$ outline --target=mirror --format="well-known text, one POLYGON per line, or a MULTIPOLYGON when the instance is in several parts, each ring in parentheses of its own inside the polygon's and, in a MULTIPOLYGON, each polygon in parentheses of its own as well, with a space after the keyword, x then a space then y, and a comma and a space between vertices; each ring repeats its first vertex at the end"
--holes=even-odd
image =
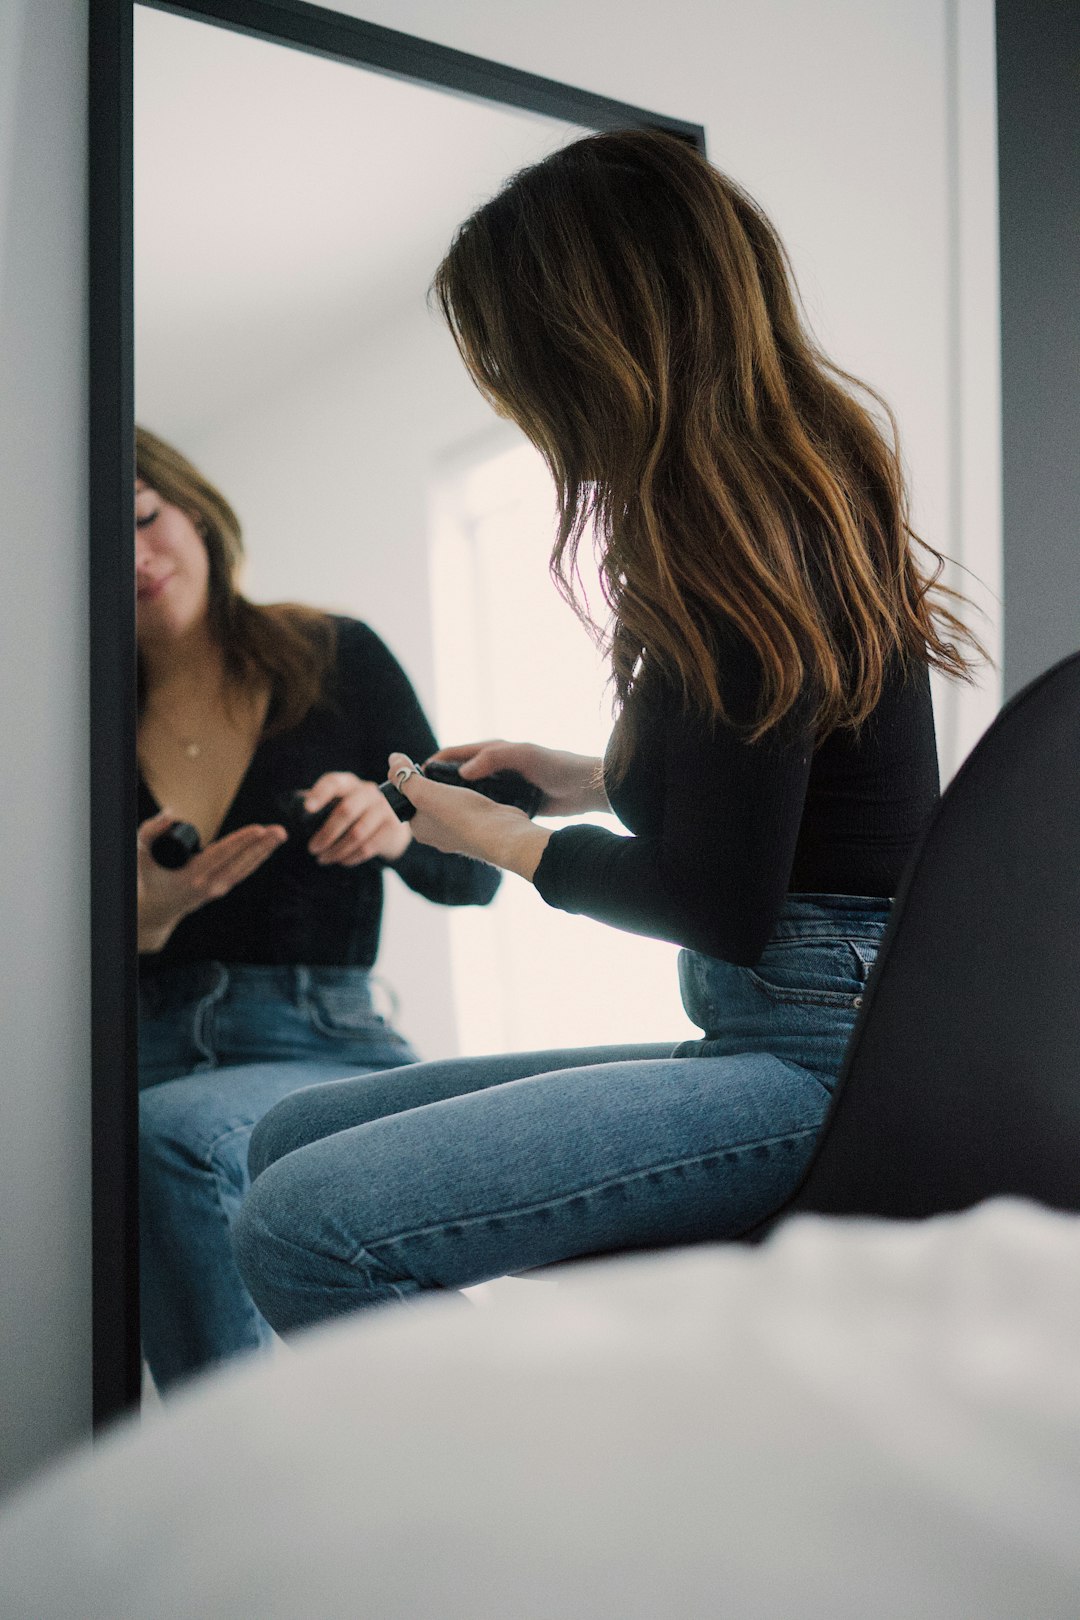
MULTIPOLYGON (((247 552, 240 587, 254 603, 296 602, 366 625, 399 663, 441 745, 501 734, 597 755, 611 726, 603 672, 589 640, 547 577, 555 498, 543 461, 517 430, 495 417, 472 385, 440 317, 426 305, 427 285, 458 224, 516 170, 593 128, 653 122, 701 140, 700 131, 498 68, 487 82, 512 86, 506 102, 461 92, 462 58, 410 40, 409 78, 362 65, 399 36, 352 23, 353 61, 315 54, 317 22, 302 49, 138 4, 134 9, 134 369, 136 420, 186 457, 238 513, 247 552), (434 82, 416 72, 418 46, 434 82)), ((521 880, 506 876, 490 904, 447 905, 389 871, 376 882, 385 892, 370 1006, 360 1011, 323 976, 300 996, 338 1055, 337 1074, 355 1072, 358 1025, 396 1031, 423 1058, 622 1041, 677 1040, 694 1032, 678 1000, 672 947, 553 912, 521 880)), ((222 990, 209 926, 176 962, 198 981, 184 990, 190 1063, 172 1056, 154 1072, 146 1032, 169 1021, 172 991, 157 951, 144 973, 142 1079, 162 1097, 189 1075, 213 1081, 217 1066, 274 1059, 275 1049, 232 1048, 215 1022, 222 990)), ((205 761, 188 716, 158 708, 158 748, 140 728, 142 817, 149 789, 197 822, 198 793, 185 800, 184 754, 196 779, 205 761)), ((197 1213, 159 1200, 142 1244, 198 1246, 197 1213)), ((256 961, 303 968, 339 960, 322 939, 298 962, 270 939, 256 961)), ((263 750, 284 743, 260 743, 246 777, 233 779, 219 810, 240 798, 263 750)), ((159 502, 147 482, 139 520, 153 527, 159 502)), ((310 789, 312 779, 288 780, 278 788, 310 789)), ((140 603, 140 637, 152 614, 140 603)), ((157 561, 142 570, 156 587, 157 561)), ((116 1143, 115 1176, 127 1150, 116 1143)), ((236 963, 236 942, 219 954, 236 963)))

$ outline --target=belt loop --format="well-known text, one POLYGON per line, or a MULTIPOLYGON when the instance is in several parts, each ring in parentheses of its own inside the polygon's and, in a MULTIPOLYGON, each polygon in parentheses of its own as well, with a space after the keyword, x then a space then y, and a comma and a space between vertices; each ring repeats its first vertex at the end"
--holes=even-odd
POLYGON ((204 996, 200 998, 195 1008, 192 1029, 192 1038, 195 1045, 203 1054, 203 1061, 197 1068, 210 1068, 216 1066, 216 1055, 212 1040, 213 1032, 212 1018, 215 1005, 226 995, 229 985, 229 973, 225 964, 215 961, 210 963, 214 976, 214 982, 204 996))

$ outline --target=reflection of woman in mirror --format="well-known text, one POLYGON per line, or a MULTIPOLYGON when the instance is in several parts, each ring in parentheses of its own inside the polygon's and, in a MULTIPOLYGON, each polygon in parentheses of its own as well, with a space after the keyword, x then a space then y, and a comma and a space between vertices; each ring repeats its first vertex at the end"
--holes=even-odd
POLYGON ((498 412, 515 420, 548 461, 561 513, 552 564, 573 601, 575 549, 592 524, 610 616, 607 639, 619 716, 603 763, 523 744, 476 743, 445 751, 474 777, 513 766, 544 790, 548 813, 565 817, 611 806, 632 837, 589 825, 547 830, 477 794, 425 780, 401 750, 390 762, 415 810, 415 837, 490 861, 531 881, 548 904, 679 945, 683 1002, 704 1038, 670 1046, 551 1051, 434 1064, 296 1095, 270 1112, 252 1139, 253 1188, 236 1229, 240 1265, 268 1318, 283 1331, 334 1314, 603 1250, 735 1237, 783 1206, 810 1160, 897 886, 939 794, 929 667, 966 677, 976 644, 915 558, 899 456, 847 376, 827 361, 801 327, 784 250, 768 221, 746 195, 675 137, 641 131, 585 138, 521 173, 462 226, 434 286, 471 375, 498 412))
POLYGON ((159 1389, 206 1364, 270 1339, 233 1262, 229 1227, 246 1187, 247 1144, 252 1124, 274 1103, 302 1085, 413 1063, 416 1053, 374 1010, 369 980, 378 944, 385 867, 429 899, 448 904, 486 903, 500 880, 494 868, 417 843, 378 792, 388 753, 406 733, 421 757, 436 743, 407 677, 376 634, 361 622, 293 605, 258 606, 241 596, 235 581, 242 553, 238 521, 228 503, 183 457, 152 434, 137 431, 136 536, 139 727, 140 1170, 143 1346, 159 1389), (203 850, 177 871, 157 864, 149 847, 177 818, 197 827, 203 850), (300 788, 310 812, 336 805, 315 834, 288 815, 288 796, 300 788))

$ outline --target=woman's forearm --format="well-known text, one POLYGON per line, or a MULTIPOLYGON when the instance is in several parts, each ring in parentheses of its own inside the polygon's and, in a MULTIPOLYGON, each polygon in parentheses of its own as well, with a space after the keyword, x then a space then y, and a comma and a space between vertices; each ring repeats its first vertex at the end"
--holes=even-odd
POLYGON ((596 756, 586 756, 565 752, 549 756, 558 764, 549 793, 550 809, 542 810, 541 814, 573 816, 595 812, 610 812, 611 808, 604 785, 602 759, 596 756))

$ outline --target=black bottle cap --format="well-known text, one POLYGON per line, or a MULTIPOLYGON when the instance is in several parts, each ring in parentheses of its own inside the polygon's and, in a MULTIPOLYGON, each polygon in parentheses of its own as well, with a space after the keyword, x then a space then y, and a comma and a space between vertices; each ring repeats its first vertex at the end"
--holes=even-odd
POLYGON ((153 840, 150 846, 150 854, 158 865, 171 870, 180 869, 201 850, 200 836, 194 825, 184 822, 176 822, 153 840))
POLYGON ((379 786, 379 791, 387 800, 399 821, 406 822, 412 819, 416 813, 416 808, 392 781, 387 781, 379 786))
POLYGON ((336 797, 318 811, 308 812, 303 805, 309 789, 298 789, 282 793, 275 801, 276 812, 289 837, 309 841, 327 820, 338 802, 336 797))

